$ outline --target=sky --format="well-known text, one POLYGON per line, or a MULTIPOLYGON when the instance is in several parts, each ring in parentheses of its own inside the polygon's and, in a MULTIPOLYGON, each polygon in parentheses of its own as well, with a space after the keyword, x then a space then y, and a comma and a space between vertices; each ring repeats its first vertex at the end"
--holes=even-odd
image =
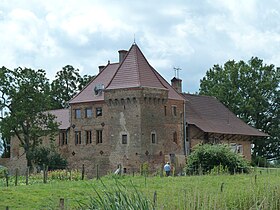
POLYGON ((124 49, 128 50, 134 42, 138 45, 148 61, 168 82, 175 76, 174 68, 180 68, 179 75, 183 82, 183 92, 198 93, 200 81, 209 69, 216 64, 222 65, 229 60, 241 60, 248 61, 251 57, 256 56, 263 60, 265 64, 273 64, 280 67, 280 1, 276 0, 142 0, 104 0, 100 1, 94 0, 0 0, 0 65, 12 69, 20 66, 35 69, 43 69, 47 72, 47 76, 51 81, 57 72, 67 65, 71 65, 79 69, 81 75, 87 74, 92 75, 98 74, 98 66, 107 64, 109 59, 111 63, 118 62, 118 50, 124 49))

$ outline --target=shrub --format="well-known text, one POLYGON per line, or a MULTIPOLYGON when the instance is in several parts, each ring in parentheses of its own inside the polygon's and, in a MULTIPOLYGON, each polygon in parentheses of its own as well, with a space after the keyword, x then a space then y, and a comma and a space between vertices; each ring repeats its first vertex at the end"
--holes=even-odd
POLYGON ((249 172, 249 166, 245 159, 243 159, 240 155, 233 152, 231 150, 227 145, 220 145, 202 144, 204 145, 199 145, 194 148, 194 150, 187 159, 186 174, 205 174, 210 173, 218 169, 224 172, 227 171, 231 174, 238 173, 242 172, 247 173, 249 172))
POLYGON ((65 169, 67 165, 67 161, 63 158, 62 158, 60 154, 58 153, 53 149, 46 147, 40 147, 36 149, 33 155, 33 159, 35 164, 37 165, 42 169, 44 164, 47 165, 49 170, 65 169))

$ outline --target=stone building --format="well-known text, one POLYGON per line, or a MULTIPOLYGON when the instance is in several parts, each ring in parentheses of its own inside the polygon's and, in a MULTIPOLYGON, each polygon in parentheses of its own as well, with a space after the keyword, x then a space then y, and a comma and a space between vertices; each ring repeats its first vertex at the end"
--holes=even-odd
MULTIPOLYGON (((190 153, 193 146, 199 143, 214 142, 218 143, 223 142, 231 145, 233 149, 242 154, 250 161, 251 155, 251 137, 267 135, 251 127, 240 120, 224 106, 213 97, 182 94, 182 80, 175 77, 171 80, 171 85, 150 65, 137 45, 133 44, 129 50, 119 50, 119 63, 109 63, 99 67, 99 73, 85 88, 69 101, 70 108, 62 110, 51 110, 53 114, 57 116, 57 121, 61 123, 59 135, 56 142, 59 151, 68 161, 70 168, 79 169, 83 164, 89 177, 93 177, 97 168, 102 175, 115 171, 120 164, 124 173, 139 172, 141 166, 144 162, 149 166, 149 170, 155 172, 160 170, 165 161, 170 161, 178 172, 185 164, 186 156, 190 153)), ((17 159, 23 159, 20 155, 21 151, 15 141, 12 145, 10 162, 5 165, 12 167, 17 159)))

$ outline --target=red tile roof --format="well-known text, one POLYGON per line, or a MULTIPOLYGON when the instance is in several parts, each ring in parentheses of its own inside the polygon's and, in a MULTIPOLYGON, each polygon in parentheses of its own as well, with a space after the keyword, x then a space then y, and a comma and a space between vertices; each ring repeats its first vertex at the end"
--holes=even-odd
POLYGON ((216 98, 208 96, 195 95, 187 94, 183 94, 186 100, 186 120, 188 124, 192 124, 196 126, 205 132, 225 134, 236 134, 252 136, 268 136, 267 134, 263 133, 252 127, 247 124, 240 119, 228 109, 220 102, 216 98))
POLYGON ((104 93, 96 95, 94 92, 94 88, 99 85, 103 85, 105 89, 118 89, 125 88, 146 87, 164 89, 168 89, 168 97, 171 99, 184 100, 184 98, 178 93, 176 91, 148 62, 139 48, 136 44, 133 44, 121 63, 108 64, 82 91, 72 98, 69 102, 70 104, 96 101, 100 101, 104 100, 104 93))
POLYGON ((104 85, 105 88, 111 80, 117 69, 118 69, 119 65, 118 63, 113 63, 115 64, 109 64, 106 66, 104 68, 86 87, 69 101, 70 104, 76 103, 87 102, 96 101, 100 101, 104 100, 104 94, 102 91, 101 94, 95 94, 94 92, 94 88, 98 85, 104 85))
POLYGON ((59 123, 60 124, 59 129, 63 129, 62 130, 66 129, 70 127, 70 113, 69 109, 56 109, 58 110, 53 110, 47 111, 50 113, 56 116, 56 117, 55 121, 59 123))
POLYGON ((141 87, 150 87, 154 88, 167 89, 162 83, 150 65, 137 45, 133 44, 120 65, 119 68, 113 77, 106 89, 118 89, 122 88, 141 87))

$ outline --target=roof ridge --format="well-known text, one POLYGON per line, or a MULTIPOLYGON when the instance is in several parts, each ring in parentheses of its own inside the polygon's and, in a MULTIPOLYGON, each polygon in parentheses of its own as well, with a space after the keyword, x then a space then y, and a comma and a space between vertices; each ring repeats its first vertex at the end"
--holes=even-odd
MULTIPOLYGON (((141 82, 140 79, 141 81, 140 71, 137 71, 138 77, 138 85, 141 86, 141 82)), ((136 55, 138 53, 137 50, 137 48, 140 52, 140 54, 141 52, 143 56, 143 54, 136 43, 135 43, 131 46, 135 45, 136 47, 136 55)), ((139 61, 138 56, 136 56, 136 61, 137 67, 139 70, 139 61)))
MULTIPOLYGON (((154 72, 156 71, 150 64, 146 58, 141 50, 138 46, 139 45, 135 44, 137 48, 142 55, 145 60, 149 66, 152 72, 156 77, 162 86, 166 88, 167 89, 168 89, 161 81, 158 77, 156 73, 154 72)), ((137 66, 138 64, 138 55, 137 57, 137 66)), ((140 79, 140 75, 139 75, 139 79, 140 79)), ((140 72, 138 72, 139 74, 140 74, 140 72)))

